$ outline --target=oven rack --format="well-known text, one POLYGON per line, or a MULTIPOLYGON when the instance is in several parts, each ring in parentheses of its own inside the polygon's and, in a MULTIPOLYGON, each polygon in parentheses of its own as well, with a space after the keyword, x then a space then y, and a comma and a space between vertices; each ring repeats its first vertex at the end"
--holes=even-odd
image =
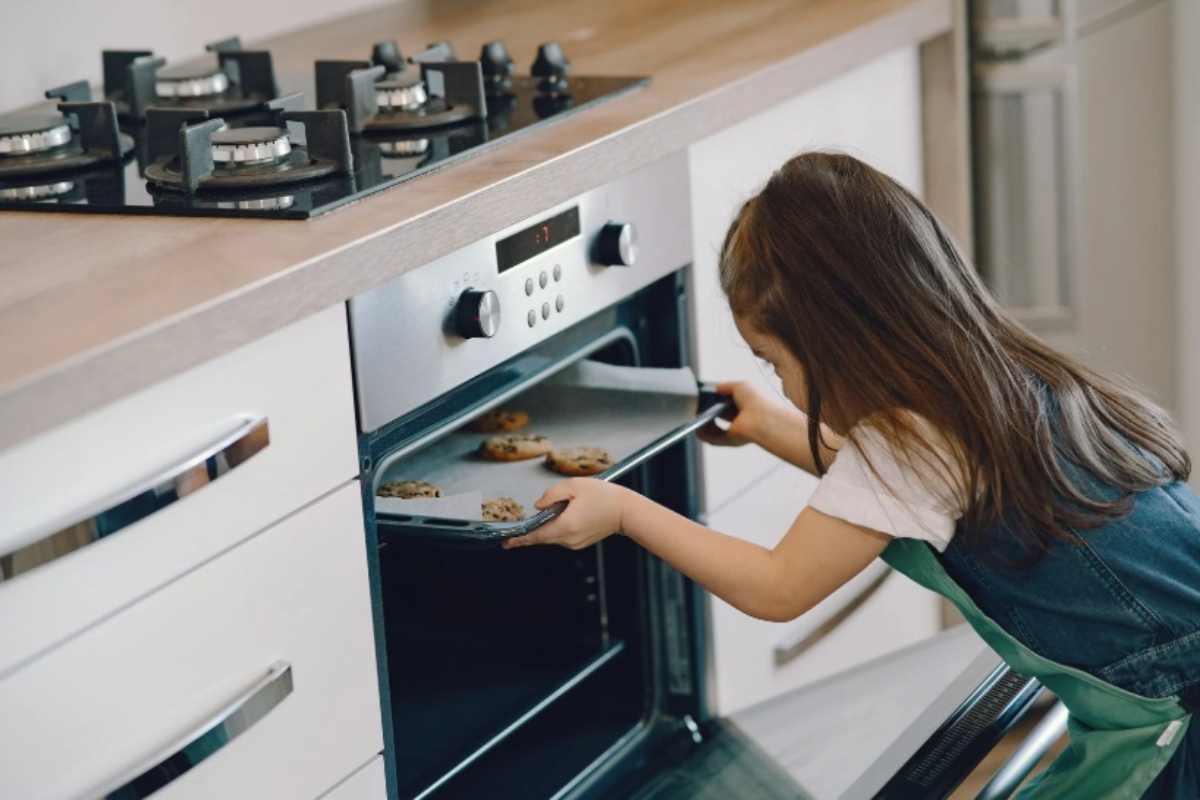
MULTIPOLYGON (((414 795, 414 800, 420 800, 432 796, 442 787, 493 751, 591 676, 612 662, 627 649, 623 640, 613 640, 604 645, 599 651, 578 662, 558 678, 551 689, 540 693, 536 700, 527 700, 523 710, 513 716, 511 720, 472 749, 453 766, 414 795)), ((494 682, 488 685, 488 691, 493 697, 498 690, 494 682)), ((413 709, 403 709, 402 713, 414 714, 413 709)))
MULTIPOLYGON (((421 538, 452 546, 498 546, 503 540, 527 534, 543 526, 561 514, 567 506, 567 501, 561 501, 518 522, 492 522, 458 519, 412 514, 377 512, 377 523, 381 534, 421 538)), ((600 480, 614 481, 683 440, 692 433, 721 416, 732 412, 735 406, 729 397, 717 394, 709 388, 702 386, 698 400, 699 411, 695 417, 653 440, 596 476, 600 480)))

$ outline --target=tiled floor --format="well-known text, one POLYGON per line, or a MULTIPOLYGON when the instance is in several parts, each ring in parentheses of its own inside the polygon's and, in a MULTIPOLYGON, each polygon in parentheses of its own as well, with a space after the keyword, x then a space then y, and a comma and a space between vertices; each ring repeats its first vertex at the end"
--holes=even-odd
MULTIPOLYGON (((992 776, 1015 750, 1052 705, 1048 703, 1032 710, 986 758, 956 791, 950 796, 950 800, 973 800, 992 776)), ((1046 767, 1065 746, 1067 740, 1064 735, 1031 772, 1031 777, 1046 767)))

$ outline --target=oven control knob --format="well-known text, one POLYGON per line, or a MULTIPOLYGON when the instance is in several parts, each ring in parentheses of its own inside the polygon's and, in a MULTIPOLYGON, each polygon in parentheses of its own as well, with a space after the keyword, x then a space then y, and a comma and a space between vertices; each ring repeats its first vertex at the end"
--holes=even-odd
POLYGON ((594 259, 597 263, 607 266, 633 266, 637 258, 637 240, 636 229, 633 223, 625 223, 609 222, 602 227, 594 243, 594 259))
POLYGON ((491 338, 496 334, 500 321, 500 305, 498 297, 494 291, 468 289, 460 296, 455 308, 455 327, 458 334, 464 338, 491 338))

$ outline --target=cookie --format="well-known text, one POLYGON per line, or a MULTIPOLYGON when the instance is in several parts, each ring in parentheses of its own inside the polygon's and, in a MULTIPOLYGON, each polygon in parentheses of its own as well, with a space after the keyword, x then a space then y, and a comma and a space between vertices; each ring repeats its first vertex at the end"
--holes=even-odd
POLYGON ((606 450, 594 447, 577 447, 551 451, 546 455, 545 462, 547 467, 560 474, 568 476, 592 476, 603 472, 613 465, 612 457, 606 450))
POLYGON ((442 497, 441 488, 425 481, 415 480, 399 480, 382 483, 377 489, 377 495, 383 497, 392 497, 405 499, 422 498, 431 498, 442 497))
POLYGON ((509 497, 499 497, 484 501, 481 507, 482 519, 486 521, 513 522, 522 520, 525 516, 525 511, 521 504, 509 497))
POLYGON ((537 458, 545 455, 553 449, 552 442, 545 436, 523 433, 509 433, 490 437, 481 443, 479 453, 483 458, 494 461, 509 462, 537 458))
POLYGON ((519 430, 525 427, 529 421, 529 415, 523 411, 511 409, 492 409, 468 423, 467 428, 473 432, 484 433, 510 432, 519 430))

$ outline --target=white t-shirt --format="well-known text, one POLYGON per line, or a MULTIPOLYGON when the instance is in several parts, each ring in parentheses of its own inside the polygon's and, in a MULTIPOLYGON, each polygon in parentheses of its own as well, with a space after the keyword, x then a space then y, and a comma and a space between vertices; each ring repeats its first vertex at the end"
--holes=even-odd
MULTIPOLYGON (((946 548, 954 534, 957 520, 962 516, 962 510, 937 460, 919 456, 912 461, 895 451, 877 430, 860 427, 853 432, 858 441, 857 446, 848 438, 810 498, 809 505, 822 513, 896 537, 928 540, 940 553, 946 548), (868 466, 864 453, 876 470, 868 466)), ((927 440, 943 454, 949 453, 945 439, 926 423, 923 427, 927 440)))

